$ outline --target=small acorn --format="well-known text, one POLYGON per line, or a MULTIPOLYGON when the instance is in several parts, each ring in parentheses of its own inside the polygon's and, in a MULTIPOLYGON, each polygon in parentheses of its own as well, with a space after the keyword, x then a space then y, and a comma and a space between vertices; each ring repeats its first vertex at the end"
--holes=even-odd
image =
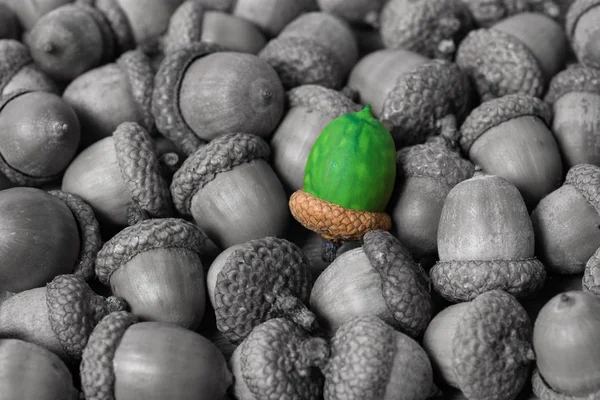
POLYGON ((316 0, 319 7, 322 11, 335 15, 351 24, 363 25, 367 25, 378 28, 381 9, 382 9, 387 0, 316 0))
POLYGON ((74 2, 74 0, 7 0, 6 3, 13 9, 25 31, 30 31, 34 26, 38 19, 49 12, 61 6, 74 2))
POLYGON ((537 360, 537 368, 534 372, 532 380, 534 394, 541 400, 586 399, 596 398, 600 392, 600 374, 596 366, 600 356, 599 348, 596 344, 599 339, 598 330, 600 307, 600 299, 592 294, 580 291, 570 291, 558 295, 545 305, 535 322, 533 334, 533 344, 537 360))
POLYGON ((549 127, 552 119, 550 108, 540 99, 523 94, 516 93, 487 101, 472 111, 461 127, 461 136, 460 143, 463 151, 474 164, 481 166, 484 172, 505 178, 517 187, 529 208, 533 209, 541 199, 560 186, 563 178, 563 169, 559 148, 549 127))
POLYGON ((516 398, 528 379, 531 365, 535 358, 532 345, 532 324, 525 310, 513 296, 501 290, 491 290, 478 296, 469 302, 449 306, 434 317, 424 335, 423 346, 429 357, 437 374, 444 383, 461 390, 465 397, 471 400, 480 399, 511 400, 516 398))
POLYGON ((350 26, 338 17, 324 12, 309 12, 300 16, 286 26, 277 37, 268 42, 265 48, 259 53, 260 57, 271 65, 278 73, 284 86, 288 90, 298 86, 309 84, 315 84, 334 89, 341 89, 344 85, 349 73, 358 60, 358 47, 350 26))
POLYGON ((83 353, 83 358, 80 368, 82 387, 86 399, 110 399, 119 400, 139 398, 150 400, 175 399, 181 400, 214 399, 224 399, 226 390, 232 384, 232 377, 222 354, 209 340, 196 333, 176 325, 156 322, 137 322, 132 314, 125 312, 115 312, 105 316, 95 328, 83 353))
POLYGON ((17 40, 5 39, 0 39, 0 95, 6 95, 15 92, 24 90, 33 91, 44 91, 58 94, 58 89, 53 81, 35 65, 27 47, 17 40))
POLYGON ((479 27, 486 28, 504 19, 520 13, 535 11, 544 13, 554 19, 560 18, 562 14, 560 5, 564 7, 565 0, 527 0, 523 1, 505 0, 461 0, 468 8, 472 16, 479 27))
POLYGON ((45 400, 49 399, 76 400, 80 399, 79 392, 73 387, 73 377, 65 364, 58 356, 38 345, 15 339, 0 339, 0 387, 2 387, 2 398, 8 400, 26 399, 31 400, 45 400))
POLYGON ((503 178, 476 172, 474 177, 458 184, 449 192, 443 207, 438 230, 438 251, 440 260, 429 272, 434 289, 449 302, 471 301, 482 293, 492 290, 503 290, 518 297, 525 297, 541 288, 545 278, 545 266, 534 257, 535 242, 532 223, 524 202, 516 187, 503 178))
MULTIPOLYGON (((295 19, 305 13, 316 10, 317 6, 314 0, 236 0, 233 6, 232 15, 248 20, 256 25, 270 37, 276 36, 295 19)), ((207 0, 200 0, 203 2, 207 0)))
POLYGON ((88 338, 96 324, 106 315, 111 312, 123 310, 126 304, 120 299, 113 297, 105 298, 94 293, 81 277, 74 275, 59 275, 44 287, 27 290, 9 297, 4 301, 0 303, 0 337, 18 339, 37 344, 58 355, 63 359, 70 362, 79 360, 88 338))
POLYGON ((600 16, 600 0, 576 0, 571 6, 566 17, 565 29, 572 47, 580 63, 587 67, 592 68, 600 69, 600 27, 598 23, 600 16))
POLYGON ((503 19, 488 29, 483 28, 470 32, 460 44, 454 62, 472 78, 475 87, 482 101, 517 93, 538 97, 542 96, 546 85, 555 74, 562 70, 567 55, 568 43, 564 30, 558 23, 546 15, 539 13, 525 12, 503 19))
POLYGON ((0 39, 12 39, 19 40, 21 33, 21 26, 17 17, 13 10, 4 4, 0 4, 0 39))
POLYGON ((560 274, 578 274, 584 271, 586 263, 594 253, 600 245, 600 200, 598 196, 600 189, 600 167, 587 164, 580 164, 571 168, 567 174, 565 182, 563 186, 551 193, 542 200, 531 214, 532 223, 535 231, 536 253, 550 272, 560 274))

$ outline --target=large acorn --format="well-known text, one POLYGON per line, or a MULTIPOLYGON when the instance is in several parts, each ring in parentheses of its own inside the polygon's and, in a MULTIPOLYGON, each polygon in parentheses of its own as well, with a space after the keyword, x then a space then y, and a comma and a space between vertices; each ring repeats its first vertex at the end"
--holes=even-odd
POLYGON ((45 91, 53 93, 58 93, 58 89, 53 81, 35 65, 27 47, 17 40, 5 39, 0 39, 0 95, 6 95, 10 93, 24 90, 37 91, 45 91))
POLYGON ((560 151, 549 127, 551 123, 551 110, 541 99, 517 93, 484 102, 469 115, 461 127, 461 137, 460 142, 462 149, 472 162, 482 167, 484 172, 505 178, 518 188, 527 205, 531 209, 536 206, 541 199, 560 186, 563 178, 563 171, 560 151))
POLYGON ((566 22, 565 29, 570 41, 572 47, 580 63, 587 67, 600 69, 600 28, 597 21, 600 17, 600 0, 576 0, 571 6, 566 17, 566 22))
POLYGON ((4 1, 14 10, 24 30, 29 31, 33 28, 38 19, 49 12, 59 7, 73 2, 75 0, 8 0, 4 1))
POLYGON ((550 18, 556 18, 561 16, 561 7, 565 3, 572 0, 560 0, 556 1, 552 0, 526 0, 522 1, 506 0, 461 0, 468 8, 472 16, 479 27, 486 28, 501 20, 512 16, 521 13, 533 11, 542 12, 546 13, 550 18))
POLYGON ((487 291, 498 289, 519 297, 524 297, 542 288, 545 277, 544 265, 534 257, 535 244, 534 233, 531 220, 524 202, 516 187, 503 178, 478 172, 475 176, 456 185, 449 193, 443 207, 438 230, 438 250, 440 261, 429 271, 434 289, 448 300, 453 302, 468 301, 487 291))
POLYGON ((532 324, 526 312, 516 299, 504 291, 493 290, 477 296, 473 301, 450 306, 436 315, 427 328, 423 341, 423 346, 430 358, 436 372, 443 382, 453 387, 460 389, 467 399, 511 400, 517 397, 529 377, 531 365, 535 359, 532 344, 532 324))
MULTIPOLYGON (((318 9, 314 0, 235 0, 232 11, 233 15, 248 20, 256 25, 270 37, 276 36, 295 19, 303 14, 318 9)), ((208 0, 201 0, 202 3, 208 0)))
POLYGON ((337 16, 350 23, 358 25, 369 25, 376 28, 379 24, 380 12, 387 0, 316 0, 319 7, 322 10, 337 16))
POLYGON ((550 271, 554 273, 567 274, 575 274, 583 272, 587 261, 600 246, 600 199, 598 194, 600 190, 600 167, 587 164, 580 164, 571 168, 567 174, 565 182, 563 186, 551 193, 542 200, 531 214, 536 240, 536 253, 550 271))
POLYGON ((21 32, 21 26, 18 19, 16 15, 11 8, 4 4, 0 4, 0 39, 13 39, 18 40, 20 36, 21 32))
POLYGON ((546 85, 555 74, 561 70, 565 61, 568 47, 567 39, 563 29, 557 22, 544 14, 525 12, 506 18, 495 24, 488 29, 484 28, 470 32, 460 44, 456 56, 457 65, 471 76, 481 100, 485 101, 510 94, 519 93, 539 97, 543 94, 546 85))

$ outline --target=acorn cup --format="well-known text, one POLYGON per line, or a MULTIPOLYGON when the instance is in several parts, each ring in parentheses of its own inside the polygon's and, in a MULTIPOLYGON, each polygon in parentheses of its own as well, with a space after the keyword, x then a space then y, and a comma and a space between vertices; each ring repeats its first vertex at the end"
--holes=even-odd
POLYGON ((232 377, 222 354, 209 340, 194 332, 172 324, 153 322, 137 322, 132 314, 125 312, 116 312, 108 315, 96 326, 83 353, 83 358, 80 368, 82 387, 86 399, 109 399, 120 400, 138 398, 153 400, 172 399, 187 400, 203 398, 210 399, 224 399, 226 390, 232 382, 232 377))
POLYGON ((438 251, 440 260, 429 273, 434 289, 449 302, 469 301, 490 290, 503 290, 517 297, 525 297, 541 288, 546 276, 544 266, 534 256, 534 233, 531 220, 524 202, 516 187, 503 178, 476 172, 474 177, 457 184, 448 194, 443 207, 438 230, 438 251))
POLYGON ((4 4, 0 4, 0 39, 12 39, 19 40, 21 33, 21 27, 18 19, 16 15, 11 8, 4 4))
POLYGON ((35 65, 27 47, 17 40, 5 39, 0 39, 0 95, 7 95, 11 93, 24 90, 33 91, 44 91, 58 94, 58 89, 53 81, 35 65))
POLYGON ((6 2, 13 10, 16 14, 24 30, 29 31, 33 28, 38 19, 49 12, 61 6, 74 2, 74 0, 7 0, 6 2))
POLYGON ((115 63, 107 64, 84 73, 71 82, 66 88, 63 94, 63 98, 76 112, 82 127, 82 149, 106 137, 111 136, 122 122, 135 122, 151 133, 154 127, 154 119, 152 115, 151 105, 154 79, 154 74, 148 57, 138 50, 125 52, 115 63))
POLYGON ((583 277, 582 284, 582 288, 578 288, 577 290, 582 289, 595 295, 600 296, 600 246, 586 264, 583 277))
POLYGON ((0 290, 8 290, 16 293, 42 286, 61 274, 74 274, 86 280, 93 277, 93 270, 96 254, 101 246, 99 227, 91 208, 79 198, 69 193, 58 191, 45 192, 39 189, 29 188, 13 188, 0 190, 0 218, 2 219, 5 233, 0 241, 0 266, 0 290))
POLYGON ((537 360, 537 368, 534 372, 532 380, 534 394, 541 400, 591 399, 596 398, 600 392, 600 373, 596 367, 600 354, 597 344, 599 328, 600 299, 592 294, 580 291, 570 291, 558 295, 545 305, 535 322, 533 334, 533 344, 537 360))
POLYGON ((600 167, 584 164, 580 164, 570 168, 563 186, 546 196, 538 205, 531 215, 533 226, 535 231, 536 255, 542 260, 548 271, 557 274, 578 274, 584 271, 586 263, 600 245, 600 237, 598 233, 600 226, 600 200, 598 196, 600 189, 600 167))
POLYGON ((417 2, 409 0, 387 0, 381 12, 381 25, 380 30, 383 41, 387 48, 402 49, 422 54, 427 57, 443 59, 452 61, 458 44, 472 27, 473 23, 469 10, 462 0, 431 0, 424 2, 417 2))
POLYGON ((580 63, 587 67, 592 68, 600 69, 600 27, 598 23, 600 16, 600 0, 576 0, 570 7, 566 17, 565 29, 572 47, 580 63))
POLYGON ((142 126, 133 122, 126 122, 119 125, 112 136, 102 139, 82 151, 68 167, 62 179, 62 190, 73 193, 83 198, 94 210, 104 229, 127 226, 147 217, 154 218, 169 217, 172 213, 172 205, 167 181, 163 176, 163 164, 156 153, 152 139, 142 126))
POLYGON ((456 115, 458 123, 462 122, 469 110, 471 101, 471 90, 467 77, 455 64, 440 60, 430 60, 419 54, 400 49, 396 50, 388 49, 374 52, 361 59, 352 71, 347 86, 358 92, 359 102, 372 105, 373 115, 379 118, 388 127, 399 147, 423 143, 428 137, 439 133, 437 129, 438 121, 450 114, 456 115))
POLYGON ((191 44, 180 51, 170 54, 164 59, 156 76, 152 107, 158 130, 175 144, 186 155, 192 154, 208 141, 231 132, 243 132, 268 138, 276 128, 283 114, 284 108, 284 91, 276 72, 264 61, 253 55, 234 52, 226 52, 218 45, 199 42, 191 44))
POLYGON ((31 400, 41 400, 54 399, 79 400, 79 393, 73 386, 73 378, 66 365, 58 356, 38 345, 15 339, 0 339, 0 387, 2 387, 2 398, 8 400, 26 399, 31 400))
POLYGON ((563 169, 559 148, 549 127, 552 119, 550 108, 540 99, 526 95, 517 93, 484 102, 469 115, 462 126, 460 143, 463 151, 473 163, 479 166, 487 173, 503 177, 518 188, 528 207, 532 210, 541 199, 560 186, 563 178, 563 169))
POLYGON ((130 307, 132 313, 141 320, 162 322, 174 324, 193 330, 198 327, 204 315, 205 307, 205 289, 204 272, 201 257, 214 251, 214 247, 202 230, 190 223, 181 219, 171 218, 145 220, 124 229, 104 244, 97 257, 95 271, 100 282, 110 286, 113 294, 124 299, 130 307))
POLYGON ((284 86, 288 90, 301 85, 314 84, 338 90, 343 87, 350 72, 358 60, 358 47, 350 26, 338 17, 324 12, 310 12, 300 16, 286 26, 277 37, 268 42, 264 49, 259 53, 260 57, 271 65, 278 73, 284 86))
POLYGON ((366 25, 377 28, 379 25, 380 12, 387 0, 315 0, 322 11, 335 15, 351 24, 362 25, 366 25))
MULTIPOLYGON (((235 0, 233 5, 232 14, 237 17, 247 20, 258 26, 261 30, 271 37, 279 35, 283 29, 289 25, 294 20, 305 13, 317 10, 317 6, 314 0, 235 0)), ((208 0, 201 0, 202 3, 208 0)))
POLYGON ((494 0, 490 2, 489 0, 461 0, 468 8, 477 25, 483 28, 487 28, 496 23, 517 14, 528 12, 537 12, 544 13, 554 19, 561 19, 562 17, 565 0, 527 0, 523 1, 503 0, 494 0))
POLYGON ((75 275, 59 275, 44 287, 32 289, 10 296, 4 301, 0 303, 0 337, 18 339, 39 345, 56 354, 66 361, 73 362, 79 360, 90 334, 97 323, 106 315, 111 312, 123 310, 126 306, 122 299, 114 297, 105 298, 96 294, 92 290, 82 278, 75 275))
POLYGON ((545 14, 525 12, 504 19, 487 29, 483 28, 470 32, 460 44, 454 62, 472 78, 477 92, 482 101, 517 93, 538 97, 543 95, 545 87, 552 77, 562 69, 567 56, 568 42, 564 31, 558 23, 545 14))

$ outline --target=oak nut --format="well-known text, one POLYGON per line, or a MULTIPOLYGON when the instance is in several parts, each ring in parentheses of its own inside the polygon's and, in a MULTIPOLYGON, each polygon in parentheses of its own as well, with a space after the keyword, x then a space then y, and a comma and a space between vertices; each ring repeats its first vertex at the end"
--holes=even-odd
POLYGON ((533 209, 542 198, 560 186, 563 178, 563 170, 560 151, 549 127, 551 123, 551 110, 541 99, 518 93, 490 100, 482 104, 471 112, 461 127, 461 136, 460 143, 463 151, 473 163, 480 166, 484 172, 505 178, 517 187, 529 208, 533 209))
POLYGON ((21 34, 21 26, 17 17, 13 10, 4 4, 0 4, 0 39, 13 39, 18 40, 21 34))
POLYGON ((213 399, 224 399, 226 390, 232 382, 232 377, 222 354, 209 340, 194 332, 173 324, 154 322, 136 322, 135 316, 126 312, 115 312, 106 316, 95 328, 83 353, 83 358, 80 368, 82 388, 87 399, 107 399, 122 400, 136 398, 142 398, 150 400, 166 399, 195 400, 200 398, 213 399))
POLYGON ((470 301, 482 293, 496 289, 505 291, 518 297, 525 297, 541 288, 545 278, 544 265, 534 257, 535 239, 531 220, 524 202, 516 187, 503 178, 478 172, 475 176, 456 185, 449 193, 443 207, 438 230, 438 251, 440 260, 429 272, 434 289, 447 300, 453 302, 470 301))
POLYGON ((555 19, 561 17, 563 13, 561 7, 564 3, 573 0, 560 0, 556 1, 552 0, 527 0, 523 1, 505 0, 461 0, 468 8, 477 25, 480 27, 486 28, 501 20, 520 13, 535 11, 536 12, 542 12, 555 19))
POLYGON ((596 367, 600 354, 599 349, 596 345, 598 338, 598 323, 597 316, 600 311, 600 299, 595 295, 581 291, 570 291, 558 295, 548 302, 541 311, 535 323, 533 335, 533 344, 537 360, 537 368, 534 372, 532 380, 533 390, 540 400, 579 399, 596 397, 600 391, 600 374, 596 367))
POLYGON ((25 31, 30 31, 34 26, 38 19, 49 12, 59 7, 73 2, 75 0, 21 0, 17 1, 11 0, 7 0, 6 3, 13 9, 25 31))
POLYGON ((16 40, 8 39, 0 39, 0 95, 6 95, 10 93, 23 90, 38 91, 45 91, 53 93, 59 93, 55 83, 35 65, 28 49, 25 45, 16 40))
POLYGON ((58 355, 63 359, 70 362, 79 360, 90 334, 97 323, 110 312, 123 310, 126 304, 120 299, 113 297, 105 298, 94 293, 83 278, 73 275, 59 275, 44 287, 30 289, 13 295, 4 301, 0 303, 0 337, 13 338, 37 344, 58 355))
POLYGON ((276 36, 295 19, 303 14, 318 9, 314 0, 236 0, 231 11, 233 15, 248 20, 256 25, 270 37, 276 36))
POLYGON ((73 387, 73 377, 65 364, 58 356, 38 345, 15 339, 0 339, 0 385, 2 389, 2 397, 8 400, 18 399, 39 400, 53 399, 76 400, 80 399, 79 392, 73 387))
POLYGON ((347 23, 335 16, 324 12, 310 12, 300 16, 285 27, 277 37, 268 42, 264 49, 258 55, 270 64, 278 73, 284 86, 288 90, 298 86, 309 84, 316 84, 334 89, 342 89, 351 70, 358 60, 358 45, 350 27, 347 23))
POLYGON ((545 280, 543 288, 533 296, 519 300, 529 315, 531 320, 535 321, 541 310, 548 302, 558 294, 569 291, 578 290, 594 290, 590 288, 585 288, 586 276, 582 274, 576 274, 572 275, 548 275, 545 280))
POLYGON ((587 67, 600 69, 600 28, 598 25, 598 18, 600 18, 600 0, 576 0, 571 6, 566 17, 565 29, 572 47, 580 63, 587 67))
POLYGON ((387 0, 316 0, 319 7, 322 11, 335 15, 351 24, 362 25, 368 25, 372 27, 378 27, 379 25, 380 12, 387 0))
POLYGON ((576 274, 584 271, 586 263, 594 253, 600 245, 600 202, 598 196, 600 189, 600 167, 587 164, 579 164, 569 169, 563 186, 546 196, 538 205, 531 214, 536 240, 536 253, 550 272, 562 274, 576 274))
POLYGON ((600 166, 600 117, 600 71, 577 64, 570 67, 556 75, 551 82, 545 101, 553 106, 553 117, 552 130, 561 150, 563 161, 566 169, 578 164, 586 163, 600 166))
POLYGON ((516 398, 528 379, 531 365, 535 358, 532 345, 532 324, 525 310, 513 296, 501 290, 492 290, 478 296, 470 302, 449 306, 434 317, 424 334, 423 347, 429 356, 435 371, 444 383, 461 390, 467 399, 483 399, 508 400, 516 398))
POLYGON ((504 19, 487 29, 483 28, 470 32, 460 44, 457 52, 455 61, 459 67, 469 74, 482 101, 515 93, 521 93, 532 96, 541 97, 547 84, 554 75, 562 69, 567 54, 568 42, 565 33, 560 24, 544 14, 525 12, 504 19))

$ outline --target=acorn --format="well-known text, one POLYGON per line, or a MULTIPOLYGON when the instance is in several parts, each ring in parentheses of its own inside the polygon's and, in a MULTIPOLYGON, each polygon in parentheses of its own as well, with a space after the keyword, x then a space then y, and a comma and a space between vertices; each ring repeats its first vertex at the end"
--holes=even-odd
POLYGON ((16 15, 11 8, 4 4, 0 4, 0 39, 12 39, 19 40, 21 33, 21 27, 16 15))
POLYGON ((491 290, 476 297, 470 302, 452 305, 437 314, 428 326, 423 339, 423 346, 429 357, 436 373, 444 383, 461 390, 467 399, 513 400, 524 386, 529 377, 531 365, 535 358, 532 346, 532 324, 525 310, 513 296, 501 290, 491 290))
POLYGON ((561 26, 545 14, 526 12, 503 19, 489 28, 471 31, 459 45, 455 61, 471 78, 482 101, 517 93, 538 97, 542 96, 546 85, 555 74, 562 70, 567 55, 568 43, 565 33, 561 26))
POLYGON ((442 120, 441 135, 430 138, 425 144, 404 148, 397 152, 398 174, 396 187, 400 189, 392 198, 393 208, 391 212, 394 234, 407 248, 414 257, 418 259, 437 257, 437 231, 442 208, 447 195, 454 186, 462 181, 471 178, 475 171, 475 166, 458 153, 458 143, 459 135, 454 115, 442 120))
POLYGON ((105 316, 95 328, 83 353, 83 358, 80 368, 82 387, 86 399, 109 399, 120 400, 138 398, 153 400, 165 399, 196 400, 200 398, 213 399, 224 399, 226 390, 232 382, 232 377, 222 354, 209 340, 196 333, 176 325, 156 322, 137 322, 132 314, 125 312, 116 312, 105 316))
POLYGON ((324 12, 308 12, 295 19, 285 27, 277 37, 268 42, 259 55, 264 60, 270 64, 278 73, 284 86, 288 90, 298 86, 309 84, 315 84, 334 89, 342 89, 351 70, 358 60, 358 47, 350 26, 338 17, 324 12))
POLYGON ((30 289, 14 295, 8 298, 0 304, 0 337, 13 338, 37 344, 58 355, 63 359, 70 362, 79 360, 90 334, 97 323, 110 312, 123 310, 126 306, 122 299, 114 297, 105 298, 94 293, 83 278, 73 275, 59 275, 44 287, 30 289))
POLYGON ((159 131, 173 142, 187 155, 191 155, 204 143, 231 132, 245 132, 266 138, 270 136, 277 126, 283 114, 284 108, 284 91, 276 72, 264 61, 255 55, 223 51, 219 45, 200 43, 191 44, 181 51, 166 56, 155 78, 155 88, 153 96, 153 111, 159 131))
MULTIPOLYGON (((276 36, 295 19, 304 14, 317 9, 315 0, 235 0, 233 6, 232 13, 233 15, 247 20, 258 26, 264 32, 271 37, 276 36)), ((203 2, 207 0, 200 0, 203 2)))
POLYGON ((328 343, 322 338, 309 337, 308 333, 300 327, 292 322, 283 318, 274 318, 255 327, 252 331, 235 350, 230 361, 231 369, 235 378, 232 392, 236 399, 241 400, 277 399, 302 400, 320 400, 322 395, 323 377, 319 370, 325 366, 329 353, 328 343))
POLYGON ((381 12, 381 25, 380 30, 383 41, 387 48, 402 49, 422 54, 426 57, 444 59, 452 61, 458 44, 472 27, 473 23, 469 10, 461 0, 431 0, 424 2, 418 2, 410 0, 387 0, 381 12))
POLYGON ((38 19, 49 12, 61 6, 74 2, 74 0, 7 0, 6 2, 13 10, 16 14, 24 30, 29 31, 33 28, 38 19))
POLYGON ((91 205, 102 224, 119 227, 127 226, 147 217, 154 218, 171 216, 172 207, 167 180, 162 176, 161 163, 156 153, 152 139, 142 126, 133 122, 123 122, 111 136, 103 139, 90 146, 80 153, 67 168, 62 181, 62 190, 78 195, 91 205))
POLYGON ((428 137, 440 133, 437 129, 439 120, 450 114, 455 115, 459 125, 469 111, 471 100, 471 89, 466 75, 453 63, 441 60, 430 60, 419 54, 403 50, 386 49, 374 52, 361 59, 352 71, 347 86, 358 92, 359 101, 363 104, 372 104, 373 115, 379 118, 388 127, 399 147, 423 143, 428 137))
POLYGON ((483 28, 487 28, 496 23, 504 19, 517 14, 534 11, 547 14, 551 18, 556 19, 561 17, 561 8, 564 8, 565 0, 527 0, 523 1, 505 0, 461 0, 468 8, 477 25, 483 28))
POLYGON ((571 6, 566 17, 565 29, 572 47, 577 57, 578 61, 586 67, 600 69, 600 28, 597 21, 600 17, 600 0, 576 0, 571 6))
POLYGON ((380 12, 387 0, 316 0, 319 7, 322 11, 335 15, 351 24, 362 25, 367 25, 373 27, 378 27, 379 25, 380 12))
POLYGON ((58 94, 58 89, 53 81, 35 65, 27 47, 17 40, 5 39, 0 39, 0 95, 7 95, 11 93, 24 90, 35 91, 45 91, 58 94))
POLYGON ((441 214, 438 231, 438 250, 440 261, 430 270, 430 276, 434 289, 449 302, 471 301, 482 293, 492 290, 503 290, 518 297, 525 297, 541 288, 545 278, 545 267, 534 255, 534 233, 531 220, 524 202, 516 187, 503 178, 478 172, 473 177, 458 184, 451 190, 446 199, 441 214))
POLYGON ((8 400, 26 399, 31 400, 41 400, 54 399, 79 400, 79 392, 73 387, 73 377, 65 364, 58 356, 38 345, 15 339, 0 339, 0 385, 2 389, 2 398, 8 400))
POLYGON ((134 315, 142 320, 162 322, 176 324, 193 330, 198 327, 204 315, 205 307, 205 286, 203 265, 200 256, 214 250, 208 238, 203 231, 196 226, 184 220, 175 218, 162 218, 145 220, 124 229, 104 244, 97 257, 95 271, 100 282, 111 287, 111 292, 126 301, 134 315))
POLYGON ((600 392, 600 374, 596 367, 600 354, 596 345, 598 338, 598 316, 600 312, 600 299, 592 294, 580 291, 570 291, 558 295, 545 305, 535 322, 533 334, 533 344, 537 360, 537 368, 534 372, 532 380, 534 393, 542 400, 596 398, 600 392))
POLYGON ((271 147, 273 152, 272 161, 273 168, 280 178, 286 189, 293 192, 302 188, 304 179, 304 169, 313 145, 325 127, 333 120, 345 114, 360 111, 361 107, 340 92, 317 85, 304 85, 293 89, 287 93, 288 110, 271 139, 271 147))
POLYGON ((472 162, 480 166, 486 173, 503 177, 516 186, 530 209, 536 206, 540 200, 561 185, 563 177, 563 170, 560 151, 550 129, 552 117, 550 108, 540 99, 517 93, 486 101, 472 111, 461 127, 461 136, 460 143, 463 151, 472 162))
POLYGON ((586 278, 581 274, 577 274, 575 275, 550 275, 546 277, 543 287, 540 291, 536 292, 535 296, 531 296, 520 301, 523 306, 528 313, 532 321, 536 320, 539 313, 545 304, 549 302, 553 297, 560 293, 568 291, 585 289, 585 285, 582 285, 582 280, 586 278))
POLYGON ((416 341, 402 333, 398 332, 375 316, 360 316, 351 319, 340 327, 331 341, 331 354, 325 370, 324 400, 335 400, 360 399, 366 400, 395 399, 423 400, 435 396, 439 392, 433 381, 433 373, 430 361, 424 350, 416 341))
POLYGON ((106 137, 110 136, 122 122, 135 122, 141 125, 147 132, 152 132, 154 125, 151 106, 154 78, 154 74, 148 57, 138 50, 125 52, 115 63, 107 64, 89 71, 76 78, 67 86, 63 94, 63 98, 76 112, 82 127, 82 147, 84 148, 106 137))
POLYGON ((531 215, 536 241, 536 253, 550 272, 560 274, 578 274, 584 271, 586 263, 594 253, 600 245, 600 200, 598 196, 600 189, 600 167, 587 164, 580 164, 570 168, 563 186, 546 196, 538 205, 531 215))
POLYGON ((46 192, 36 188, 13 188, 0 191, 0 219, 2 219, 5 233, 0 241, 2 250, 0 254, 0 290, 8 290, 16 293, 45 285, 58 275, 72 273, 87 280, 93 277, 93 270, 96 254, 101 246, 99 227, 91 208, 77 196, 59 191, 46 192))

